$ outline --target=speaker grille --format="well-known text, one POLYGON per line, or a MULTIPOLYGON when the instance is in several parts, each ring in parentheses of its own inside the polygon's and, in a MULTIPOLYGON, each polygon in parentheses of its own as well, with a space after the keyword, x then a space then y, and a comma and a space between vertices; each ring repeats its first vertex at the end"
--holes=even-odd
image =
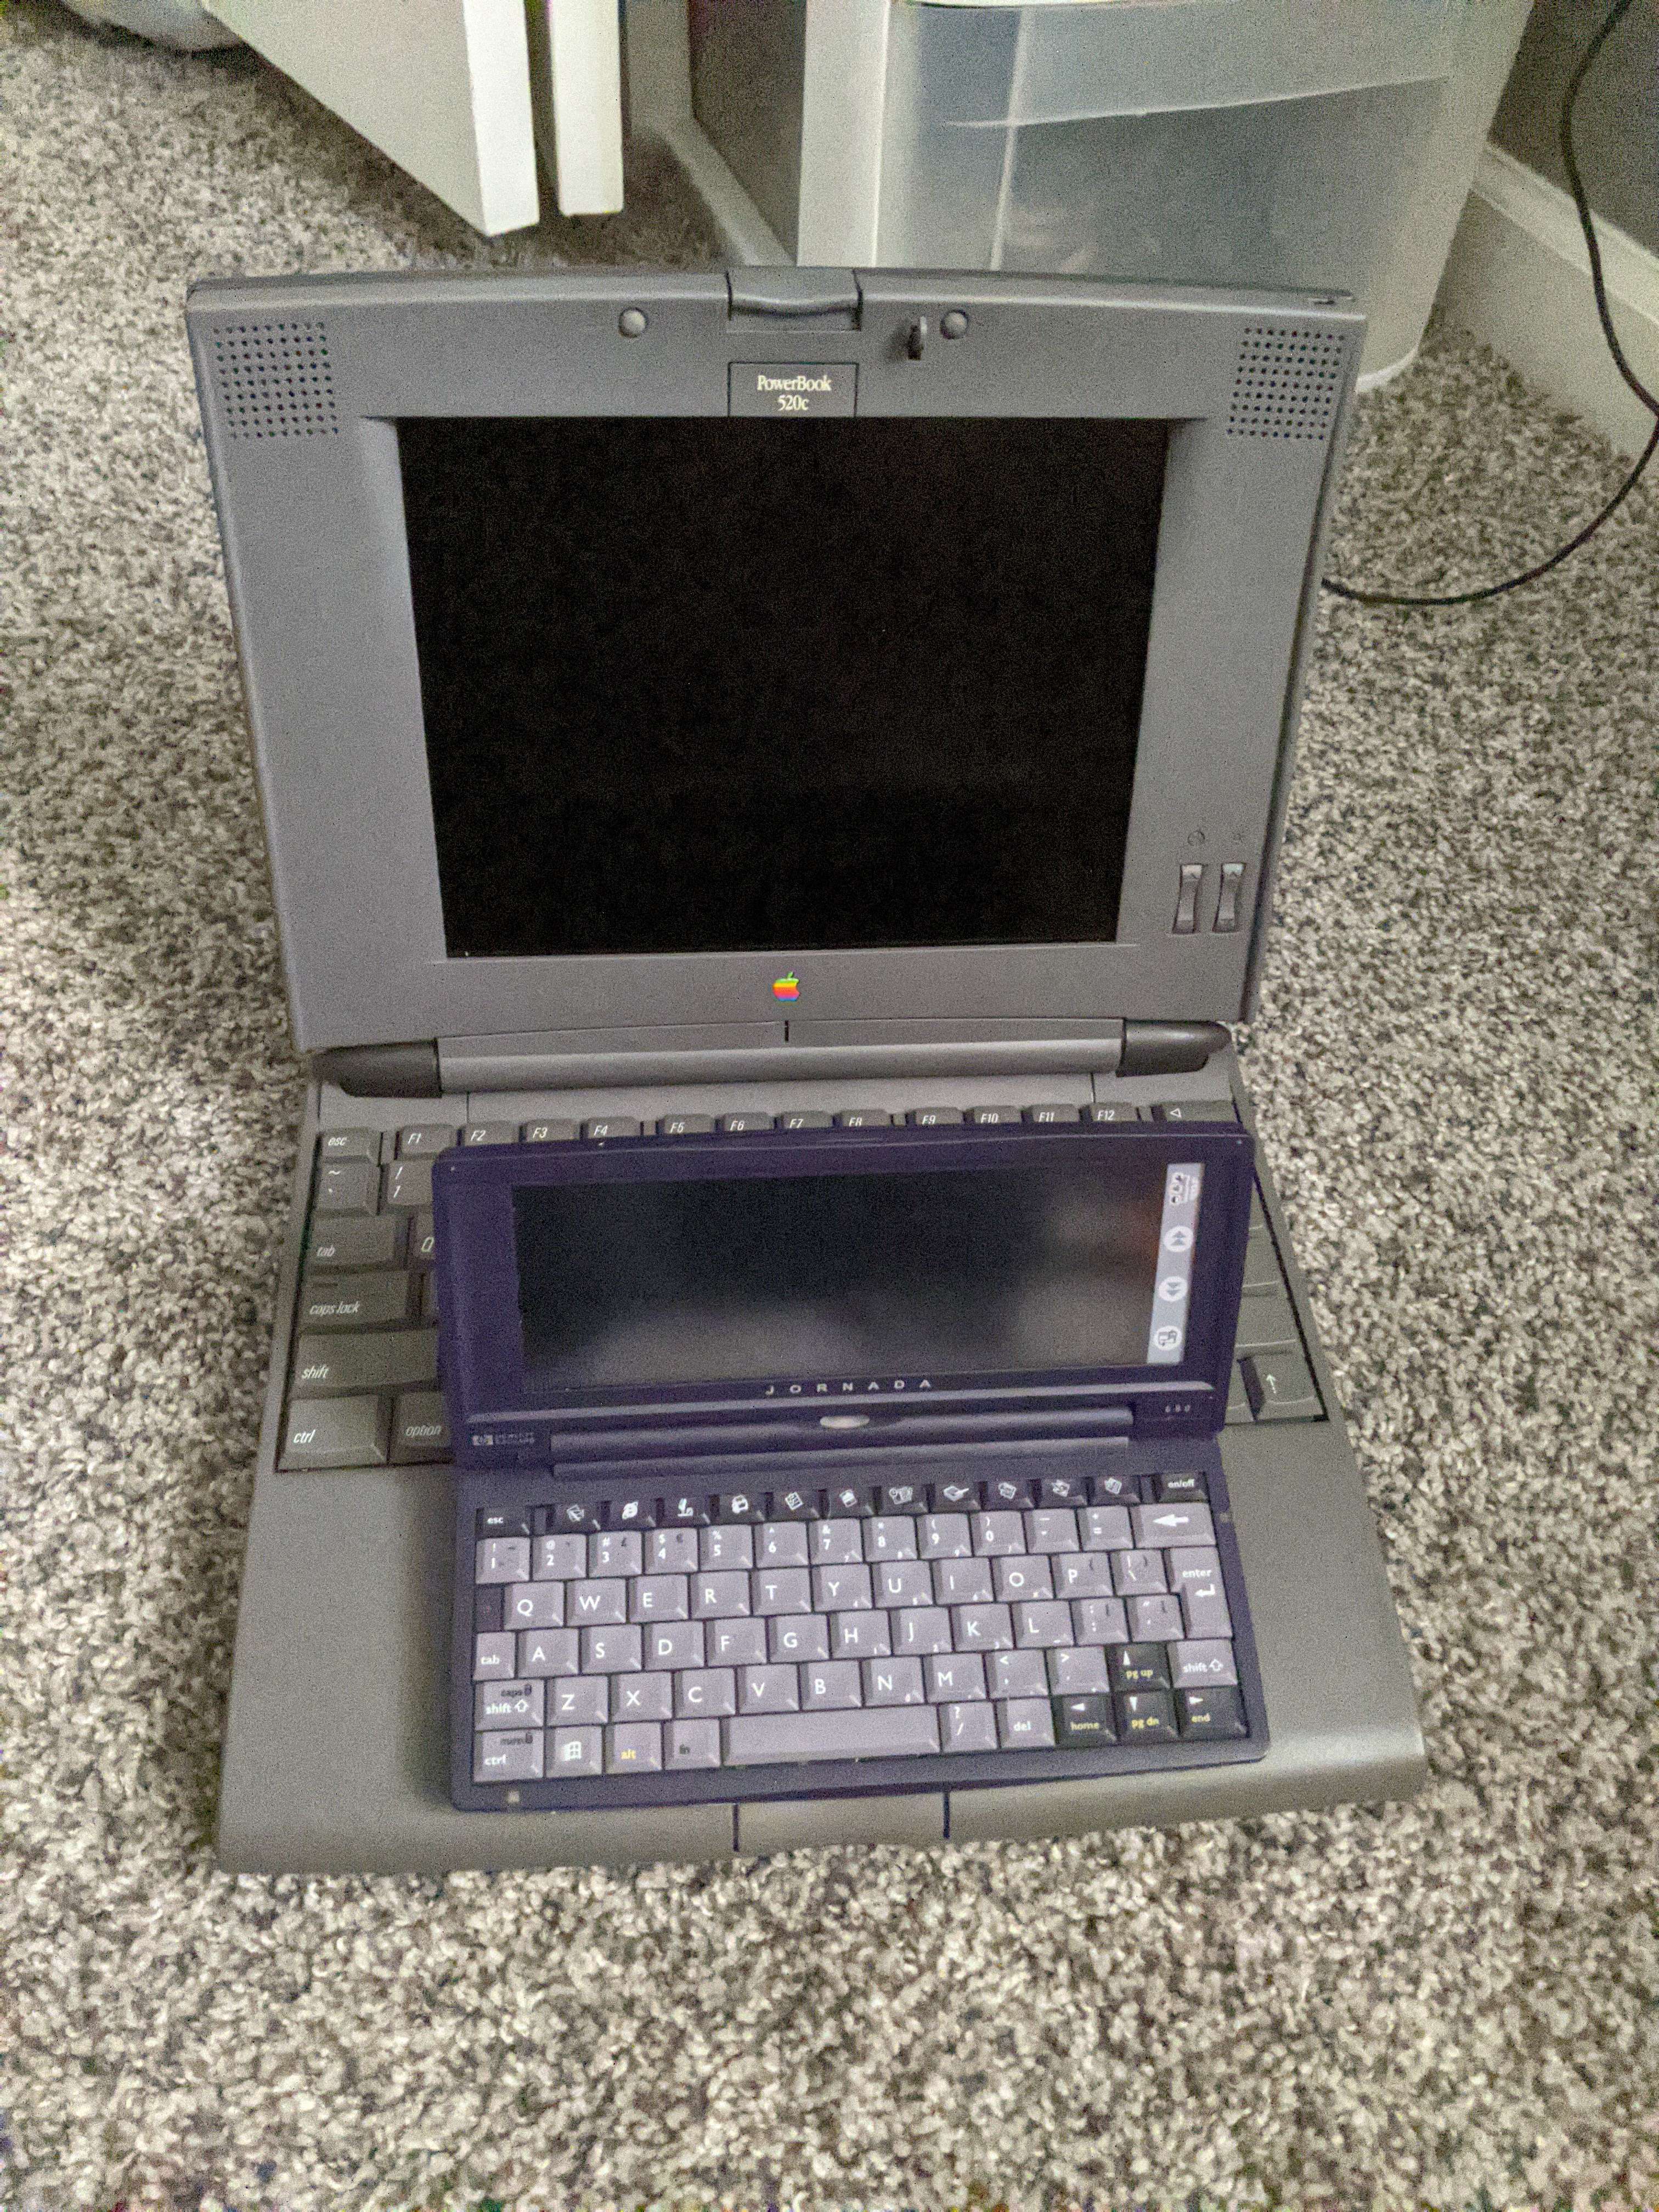
POLYGON ((221 406, 231 438, 269 439, 336 434, 338 428, 324 323, 318 319, 217 325, 211 334, 221 406))
POLYGON ((1247 325, 1243 332, 1227 427, 1230 436, 1285 439, 1323 439, 1329 432, 1343 387, 1346 337, 1342 332, 1286 325, 1247 325))

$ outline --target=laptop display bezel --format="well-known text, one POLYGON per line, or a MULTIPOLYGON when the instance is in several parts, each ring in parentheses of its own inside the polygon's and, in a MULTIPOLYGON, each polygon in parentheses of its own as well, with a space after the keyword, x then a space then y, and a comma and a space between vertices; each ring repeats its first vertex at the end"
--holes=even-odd
POLYGON ((459 1465, 546 1463, 575 1449, 635 1450, 641 1440, 726 1425, 769 1449, 793 1436, 820 1446, 893 1441, 897 1423, 914 1434, 954 1421, 969 1433, 976 1421, 1154 1409, 1160 1426, 1203 1435, 1221 1426, 1231 1366, 1248 1231, 1255 1142, 1242 1127, 1185 1123, 835 1130, 599 1140, 577 1146, 454 1148, 433 1164, 441 1368, 459 1465), (552 1404, 527 1393, 513 1203, 514 1192, 553 1186, 956 1172, 1046 1164, 1139 1171, 1149 1158, 1162 1167, 1193 1162, 1204 1170, 1181 1362, 952 1376, 784 1374, 562 1392, 552 1404), (846 1419, 877 1416, 862 1432, 846 1419))
POLYGON ((222 281, 195 287, 188 311, 262 799, 295 1036, 303 1050, 428 1039, 480 1048, 557 1032, 718 1030, 726 1043, 793 1043, 862 1022, 909 1021, 951 1027, 983 1020, 1235 1019, 1248 1010, 1260 945, 1323 524, 1363 323, 1350 310, 1304 298, 1117 286, 1090 280, 860 271, 857 317, 734 317, 723 273, 560 272, 222 281), (1006 945, 453 959, 446 950, 399 471, 398 422, 416 416, 629 414, 725 417, 733 362, 855 364, 860 414, 1128 416, 1171 426, 1152 623, 1117 936, 1112 943, 1006 945), (1247 405, 1254 349, 1273 343, 1311 397, 1262 418, 1247 405), (953 308, 968 317, 965 337, 908 354, 907 333, 953 308), (1241 868, 1237 927, 1217 928, 1221 866, 1241 868), (1176 927, 1182 865, 1202 871, 1190 929, 1176 927), (620 323, 630 306, 647 321, 635 337, 620 323))

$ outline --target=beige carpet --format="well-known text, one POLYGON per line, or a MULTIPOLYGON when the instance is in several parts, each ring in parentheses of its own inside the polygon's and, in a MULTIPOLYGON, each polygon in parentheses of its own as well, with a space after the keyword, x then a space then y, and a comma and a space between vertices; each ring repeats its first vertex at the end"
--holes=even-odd
MULTIPOLYGON (((656 2203, 1382 2207, 1651 2203, 1659 2192, 1655 1474, 1659 1390, 1656 501, 1645 495, 1547 586, 1474 613, 1419 618, 1331 610, 1315 667, 1266 994, 1247 1065, 1373 1493, 1420 1685, 1434 1773, 1416 1804, 1056 1845, 810 1855, 726 1869, 311 1881, 225 1877, 209 1847, 216 1749, 296 1097, 179 302, 195 273, 566 257, 687 259, 706 249, 697 218, 660 168, 635 171, 626 217, 484 247, 344 130, 242 55, 177 59, 82 30, 44 0, 0 15, 0 484, 3 609, 0 1382, 5 1586, 0 1601, 0 2200, 15 2208, 552 2206, 656 2203)), ((1606 453, 1466 344, 1443 338, 1361 424, 1336 559, 1355 580, 1479 580, 1550 544, 1613 480, 1606 453)))

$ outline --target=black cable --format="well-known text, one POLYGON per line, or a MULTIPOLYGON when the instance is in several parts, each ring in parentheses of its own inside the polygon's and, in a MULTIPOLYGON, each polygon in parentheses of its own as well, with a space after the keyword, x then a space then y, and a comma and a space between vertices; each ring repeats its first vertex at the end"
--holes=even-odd
POLYGON ((1572 118, 1580 91, 1602 47, 1632 6, 1635 0, 1616 0, 1573 72, 1562 104, 1559 138, 1567 179, 1587 245, 1596 312, 1608 349, 1625 383, 1656 417, 1655 429, 1638 459, 1605 506, 1569 540, 1542 562, 1503 581, 1470 591, 1443 594, 1417 594, 1362 590, 1328 576, 1322 580, 1326 591, 1363 605, 1427 608, 1468 605, 1497 597, 1539 580, 1578 550, 1621 506, 1659 449, 1659 401, 1632 369, 1618 338, 1607 296, 1600 246, 1578 166, 1572 133, 1572 118))

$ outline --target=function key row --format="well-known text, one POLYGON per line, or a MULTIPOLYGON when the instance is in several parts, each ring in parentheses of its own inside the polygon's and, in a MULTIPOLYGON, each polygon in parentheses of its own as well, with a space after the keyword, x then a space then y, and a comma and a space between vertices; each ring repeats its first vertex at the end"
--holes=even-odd
MULTIPOLYGON (((1200 1471, 1178 1470, 1141 1477, 1128 1473, 1042 1477, 948 1478, 931 1482, 846 1483, 830 1487, 714 1493, 575 1495, 532 1509, 483 1508, 476 1516, 478 1539, 746 1523, 834 1520, 881 1516, 1012 1511, 1102 1505, 1182 1508, 1207 1499, 1207 1480, 1200 1471)), ((1179 1533, 1148 1538, 1159 1544, 1186 1540, 1179 1533)))
POLYGON ((655 1135, 674 1137, 773 1130, 799 1131, 867 1127, 1122 1122, 1150 1118, 1157 1121, 1234 1120, 1231 1101, 1211 1099, 1158 1103, 1149 1109, 1118 1103, 921 1107, 901 1113, 874 1108, 852 1108, 838 1113, 800 1109, 777 1115, 747 1109, 717 1116, 690 1114, 668 1115, 650 1122, 617 1115, 575 1120, 551 1119, 518 1123, 501 1121, 409 1125, 392 1133, 362 1127, 323 1132, 319 1146, 324 1164, 380 1164, 383 1158, 428 1158, 453 1146, 532 1145, 655 1135))

